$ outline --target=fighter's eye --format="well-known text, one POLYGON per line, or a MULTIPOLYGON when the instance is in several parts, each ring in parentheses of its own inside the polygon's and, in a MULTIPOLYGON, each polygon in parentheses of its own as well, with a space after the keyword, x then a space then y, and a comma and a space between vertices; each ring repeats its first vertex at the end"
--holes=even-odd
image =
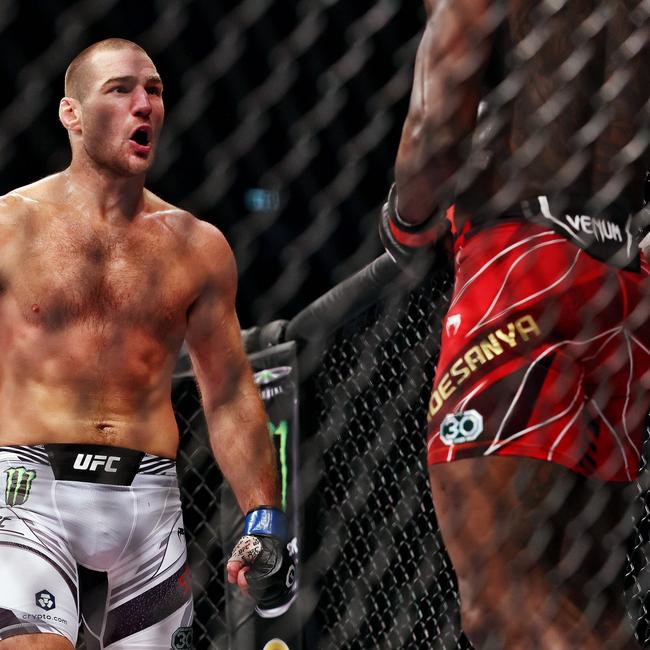
POLYGON ((162 90, 160 87, 156 86, 150 86, 152 87, 147 87, 146 91, 147 93, 152 95, 159 96, 162 94, 162 90))
POLYGON ((110 92, 124 93, 128 92, 126 87, 121 85, 119 86, 112 87, 110 92))

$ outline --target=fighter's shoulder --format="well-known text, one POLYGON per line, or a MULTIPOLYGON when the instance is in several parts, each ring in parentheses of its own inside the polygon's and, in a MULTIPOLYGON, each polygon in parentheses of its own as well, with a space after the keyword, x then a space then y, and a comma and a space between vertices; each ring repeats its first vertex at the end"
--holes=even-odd
POLYGON ((12 190, 0 197, 0 224, 7 226, 24 224, 30 216, 39 213, 55 202, 53 198, 56 194, 57 178, 53 175, 21 187, 12 190))
POLYGON ((190 253, 195 256, 195 261, 204 260, 212 264, 216 261, 223 262, 232 259, 232 251, 223 233, 214 225, 197 217, 189 211, 182 209, 151 194, 148 198, 148 208, 168 229, 190 249, 190 253))
POLYGON ((0 226, 6 226, 13 225, 19 222, 29 211, 30 206, 22 196, 12 191, 4 195, 0 196, 0 226))
POLYGON ((236 277, 236 268, 234 254, 224 235, 216 226, 203 220, 193 217, 191 223, 191 234, 189 240, 190 247, 197 259, 203 261, 203 266, 208 276, 229 282, 233 281, 236 277))
POLYGON ((28 218, 38 209, 39 201, 29 195, 29 193, 24 191, 24 188, 19 188, 0 196, 0 224, 3 228, 12 227, 18 227, 22 224, 25 224, 28 218))

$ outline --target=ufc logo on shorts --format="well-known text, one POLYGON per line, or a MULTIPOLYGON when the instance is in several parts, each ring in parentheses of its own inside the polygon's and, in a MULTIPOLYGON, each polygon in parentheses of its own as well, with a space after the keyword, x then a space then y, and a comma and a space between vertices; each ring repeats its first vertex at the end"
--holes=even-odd
POLYGON ((106 472, 113 473, 117 473, 117 468, 113 467, 122 459, 120 457, 114 456, 88 454, 78 453, 73 465, 74 469, 90 471, 95 471, 102 466, 106 472))

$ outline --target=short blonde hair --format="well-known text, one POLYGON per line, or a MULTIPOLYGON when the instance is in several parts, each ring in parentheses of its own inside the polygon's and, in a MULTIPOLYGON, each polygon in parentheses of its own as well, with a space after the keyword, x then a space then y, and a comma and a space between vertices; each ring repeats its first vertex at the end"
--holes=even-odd
POLYGON ((139 45, 129 40, 120 38, 109 38, 95 43, 82 50, 72 61, 69 65, 65 74, 64 91, 66 97, 70 97, 82 101, 87 91, 88 65, 89 58, 97 51, 104 50, 114 50, 126 48, 136 49, 146 54, 146 51, 139 45))

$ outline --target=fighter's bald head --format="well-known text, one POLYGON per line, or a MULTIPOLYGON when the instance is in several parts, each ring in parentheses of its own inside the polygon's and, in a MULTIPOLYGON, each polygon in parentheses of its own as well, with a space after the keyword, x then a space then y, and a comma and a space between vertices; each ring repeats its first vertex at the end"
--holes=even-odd
POLYGON ((94 53, 105 50, 117 50, 127 48, 138 50, 146 54, 145 50, 135 43, 126 39, 116 38, 110 38, 95 43, 91 45, 78 54, 69 65, 66 71, 65 78, 65 96, 69 97, 82 101, 87 91, 89 75, 91 68, 90 62, 94 53))

